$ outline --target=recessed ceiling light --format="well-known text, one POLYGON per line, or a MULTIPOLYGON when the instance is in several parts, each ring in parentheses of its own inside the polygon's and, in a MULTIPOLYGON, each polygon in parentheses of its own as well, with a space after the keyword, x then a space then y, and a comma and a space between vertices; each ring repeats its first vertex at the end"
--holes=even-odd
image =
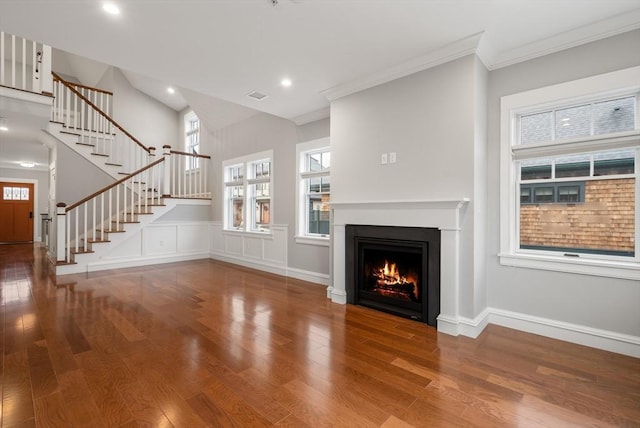
POLYGON ((20 162, 20 166, 24 167, 25 168, 31 168, 35 167, 35 163, 31 162, 20 162))
POLYGON ((281 80, 281 85, 284 87, 290 87, 292 85, 292 81, 289 79, 287 78, 285 78, 281 80))
POLYGON ((116 5, 112 3, 104 3, 103 6, 103 10, 107 13, 113 15, 118 15, 120 14, 120 10, 117 5, 116 5))
POLYGON ((173 87, 169 87, 168 86, 167 91, 169 94, 173 94, 175 93, 175 89, 173 87))

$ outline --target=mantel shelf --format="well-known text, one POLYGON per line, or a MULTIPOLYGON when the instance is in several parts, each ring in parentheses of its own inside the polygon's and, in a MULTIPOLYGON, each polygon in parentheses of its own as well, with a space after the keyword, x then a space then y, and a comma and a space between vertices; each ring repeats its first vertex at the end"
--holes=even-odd
POLYGON ((414 200, 375 201, 354 201, 346 202, 334 201, 330 202, 330 206, 334 209, 369 209, 373 208, 382 209, 405 209, 409 210, 414 209, 459 209, 470 203, 470 198, 459 198, 455 199, 414 200))

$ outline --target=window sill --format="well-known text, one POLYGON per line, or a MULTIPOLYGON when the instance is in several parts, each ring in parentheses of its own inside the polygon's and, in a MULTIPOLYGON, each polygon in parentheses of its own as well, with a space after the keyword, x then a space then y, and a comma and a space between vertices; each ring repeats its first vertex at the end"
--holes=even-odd
POLYGON ((296 243, 301 244, 313 245, 320 246, 324 246, 328 247, 330 244, 330 239, 328 235, 326 237, 322 237, 300 236, 295 236, 296 243))
POLYGON ((569 273, 622 279, 640 281, 640 263, 633 261, 614 261, 587 259, 568 259, 563 257, 528 254, 503 254, 498 254, 500 265, 507 266, 554 271, 569 273))
POLYGON ((234 235, 238 235, 254 237, 260 236, 269 239, 273 239, 273 234, 269 231, 248 231, 240 229, 222 229, 223 234, 234 235))

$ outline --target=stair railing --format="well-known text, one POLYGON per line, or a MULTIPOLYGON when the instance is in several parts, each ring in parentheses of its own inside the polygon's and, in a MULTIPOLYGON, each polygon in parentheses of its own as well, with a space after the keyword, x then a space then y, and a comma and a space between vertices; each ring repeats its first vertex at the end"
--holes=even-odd
POLYGON ((63 203, 57 203, 56 252, 57 262, 71 262, 72 254, 89 251, 89 247, 92 243, 109 241, 108 234, 113 233, 123 232, 122 224, 136 222, 139 215, 151 214, 151 207, 155 205, 161 205, 162 194, 161 187, 163 182, 165 155, 121 179, 69 206, 63 203))
POLYGON ((166 176, 171 178, 166 187, 169 191, 170 195, 175 198, 211 198, 211 194, 208 187, 210 156, 171 150, 170 151, 171 155, 169 168, 170 167, 171 173, 166 176))
POLYGON ((68 133, 79 135, 79 143, 93 147, 93 154, 106 157, 106 164, 118 166, 124 171, 134 171, 146 165, 148 161, 149 149, 114 120, 109 112, 113 105, 111 98, 112 94, 108 92, 68 82, 53 71, 53 94, 55 98, 51 118, 53 122, 62 123, 68 133))
POLYGON ((0 85, 16 89, 38 93, 52 94, 52 89, 51 63, 52 55, 51 47, 46 45, 4 32, 0 32, 0 85))

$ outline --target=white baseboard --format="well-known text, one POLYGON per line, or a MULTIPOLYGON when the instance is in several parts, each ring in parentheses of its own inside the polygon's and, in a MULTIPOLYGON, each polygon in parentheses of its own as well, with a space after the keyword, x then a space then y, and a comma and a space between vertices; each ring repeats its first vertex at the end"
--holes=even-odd
POLYGON ((493 324, 586 346, 640 358, 640 337, 570 323, 494 308, 486 308, 483 312, 473 319, 462 317, 454 317, 441 314, 438 318, 438 331, 444 333, 452 335, 462 335, 473 338, 477 338, 488 324, 493 324))
POLYGON ((329 281, 329 275, 293 268, 285 267, 259 260, 251 260, 244 258, 212 251, 208 256, 212 259, 234 264, 253 269, 264 271, 282 276, 294 278, 309 282, 327 286, 329 281))
POLYGON ((438 331, 455 336, 460 335, 475 338, 482 332, 489 322, 489 309, 485 308, 478 316, 473 319, 462 317, 454 317, 443 314, 440 314, 437 318, 438 331))
POLYGON ((640 337, 559 321, 489 307, 489 323, 503 326, 561 340, 630 356, 640 358, 640 337))
POLYGON ((122 259, 110 259, 97 262, 88 263, 86 267, 86 272, 92 272, 111 269, 115 269, 137 267, 149 265, 161 264, 178 262, 205 259, 209 259, 209 254, 205 252, 198 252, 196 253, 173 254, 165 256, 152 256, 122 259))
POLYGON ((329 284, 329 275, 295 268, 287 267, 287 276, 293 278, 326 286, 330 285, 329 284))

